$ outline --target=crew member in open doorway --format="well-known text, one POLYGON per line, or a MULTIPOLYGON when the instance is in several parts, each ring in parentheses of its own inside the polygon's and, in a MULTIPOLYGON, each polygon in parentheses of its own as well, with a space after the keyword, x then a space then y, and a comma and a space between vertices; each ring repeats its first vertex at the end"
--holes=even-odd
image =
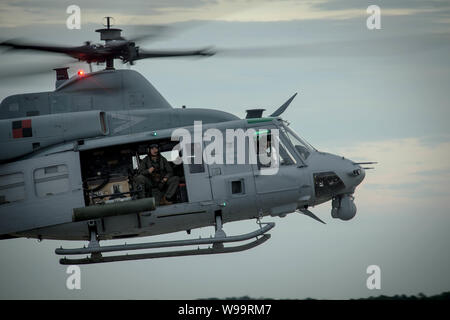
POLYGON ((159 203, 161 205, 169 205, 173 203, 167 200, 172 198, 176 193, 179 182, 179 177, 173 175, 173 170, 166 158, 159 153, 159 148, 158 144, 152 144, 149 148, 148 156, 141 161, 139 167, 139 174, 135 180, 137 184, 141 185, 142 189, 139 198, 152 196, 152 189, 157 188, 163 195, 159 203))

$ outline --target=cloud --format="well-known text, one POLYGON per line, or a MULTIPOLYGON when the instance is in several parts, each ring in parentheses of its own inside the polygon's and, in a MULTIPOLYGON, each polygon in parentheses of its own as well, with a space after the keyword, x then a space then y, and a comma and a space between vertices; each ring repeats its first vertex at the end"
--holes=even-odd
POLYGON ((98 1, 94 2, 86 0, 68 1, 43 0, 38 2, 29 0, 15 1, 3 1, 0 5, 0 21, 2 26, 13 26, 32 25, 38 23, 50 24, 55 23, 64 23, 68 16, 66 12, 67 7, 74 4, 81 8, 82 19, 82 23, 97 23, 101 22, 103 17, 109 15, 114 17, 122 24, 149 24, 179 21, 170 18, 171 12, 178 16, 184 12, 188 18, 192 18, 192 12, 202 8, 216 5, 217 1, 195 0, 190 0, 184 1, 178 0, 156 1, 129 0, 125 3, 122 1, 98 1), (158 16, 164 17, 166 18, 158 18, 158 16))
MULTIPOLYGON (((278 21, 301 20, 334 19, 340 20, 367 17, 366 8, 373 3, 350 0, 346 1, 324 1, 288 0, 280 1, 258 0, 216 0, 212 1, 200 0, 186 0, 151 1, 131 0, 125 4, 120 1, 98 1, 78 0, 75 4, 81 8, 83 23, 98 23, 106 15, 114 16, 121 25, 128 24, 156 24, 195 20, 255 21, 278 21)), ((7 0, 0 3, 0 26, 11 26, 30 25, 38 23, 64 23, 67 17, 66 8, 75 3, 68 1, 44 0, 39 2, 28 0, 17 1, 7 0)), ((442 15, 444 9, 450 9, 449 5, 444 1, 431 1, 426 4, 416 1, 381 1, 382 14, 397 16, 428 13, 440 14, 444 22, 449 18, 449 13, 442 15)))
POLYGON ((13 0, 15 1, 3 1, 7 6, 28 9, 32 8, 41 10, 42 11, 48 11, 60 7, 66 8, 70 5, 78 5, 80 8, 93 9, 108 11, 124 10, 130 13, 142 13, 143 8, 152 12, 156 12, 160 10, 171 8, 181 8, 179 9, 194 8, 204 6, 208 4, 213 4, 218 2, 213 0, 209 1, 203 0, 156 0, 145 2, 141 0, 128 0, 125 5, 124 2, 115 0, 113 1, 96 1, 95 3, 89 0, 76 0, 78 1, 68 0, 59 1, 51 0, 42 0, 38 2, 31 0, 23 0, 19 1, 13 0))
POLYGON ((379 0, 375 1, 369 0, 327 0, 321 1, 312 2, 312 6, 319 9, 324 10, 343 10, 356 9, 364 7, 366 8, 370 5, 378 5, 382 9, 405 9, 414 10, 433 9, 437 9, 450 8, 450 3, 446 0, 431 0, 427 1, 419 0, 379 0))

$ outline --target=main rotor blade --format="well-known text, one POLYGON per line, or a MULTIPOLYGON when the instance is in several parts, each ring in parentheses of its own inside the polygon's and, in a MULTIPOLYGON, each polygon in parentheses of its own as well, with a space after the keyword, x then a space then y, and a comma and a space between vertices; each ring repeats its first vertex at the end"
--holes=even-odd
POLYGON ((205 48, 198 50, 163 50, 139 50, 138 55, 132 60, 138 60, 150 58, 154 58, 175 57, 200 56, 209 57, 216 53, 209 48, 205 48))
POLYGON ((30 50, 49 53, 64 54, 78 60, 88 62, 103 60, 103 56, 96 54, 96 50, 88 44, 82 46, 74 47, 58 46, 46 45, 42 45, 20 42, 16 40, 8 40, 0 43, 0 47, 6 47, 10 50, 30 50))
POLYGON ((154 40, 162 38, 166 38, 169 36, 171 29, 169 26, 159 25, 153 25, 149 26, 136 26, 132 27, 132 36, 127 36, 122 39, 133 42, 141 42, 150 40, 154 40))
POLYGON ((15 40, 6 40, 8 41, 0 42, 0 46, 7 47, 11 49, 18 50, 31 50, 47 52, 60 53, 71 55, 71 56, 75 54, 80 53, 80 51, 86 51, 87 46, 71 47, 60 46, 42 45, 33 44, 22 42, 15 40))
POLYGON ((276 46, 256 46, 228 48, 216 48, 216 57, 229 58, 302 58, 335 57, 345 58, 354 57, 372 57, 411 54, 428 50, 434 50, 448 47, 450 42, 450 33, 428 33, 403 36, 365 38, 352 40, 314 42, 282 45, 276 46))
POLYGON ((75 68, 81 67, 77 63, 81 63, 71 58, 65 57, 59 57, 50 61, 47 59, 42 59, 36 60, 36 58, 32 64, 30 61, 24 61, 28 57, 21 57, 20 63, 8 63, 7 66, 0 68, 0 83, 10 83, 16 81, 22 81, 21 77, 22 78, 33 76, 49 74, 54 73, 53 69, 58 67, 69 66, 69 65, 75 68))

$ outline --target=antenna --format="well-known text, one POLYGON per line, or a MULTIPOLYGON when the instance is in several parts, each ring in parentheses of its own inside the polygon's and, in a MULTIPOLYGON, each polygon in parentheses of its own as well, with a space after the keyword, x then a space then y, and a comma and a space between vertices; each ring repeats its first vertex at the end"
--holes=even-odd
POLYGON ((106 18, 106 25, 104 24, 102 24, 108 28, 106 29, 110 29, 111 24, 110 20, 111 22, 111 18, 113 20, 115 19, 112 17, 106 16, 108 17, 104 17, 104 21, 106 18))

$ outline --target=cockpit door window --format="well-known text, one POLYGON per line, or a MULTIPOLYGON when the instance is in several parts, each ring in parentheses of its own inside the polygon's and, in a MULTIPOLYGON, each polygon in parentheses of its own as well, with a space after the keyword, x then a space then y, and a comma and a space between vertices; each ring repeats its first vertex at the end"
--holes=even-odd
POLYGON ((264 130, 257 130, 255 136, 255 143, 257 158, 258 168, 263 167, 270 167, 272 162, 278 163, 282 166, 288 165, 292 165, 296 164, 296 160, 289 149, 279 136, 273 135, 270 129, 266 129, 264 130))

